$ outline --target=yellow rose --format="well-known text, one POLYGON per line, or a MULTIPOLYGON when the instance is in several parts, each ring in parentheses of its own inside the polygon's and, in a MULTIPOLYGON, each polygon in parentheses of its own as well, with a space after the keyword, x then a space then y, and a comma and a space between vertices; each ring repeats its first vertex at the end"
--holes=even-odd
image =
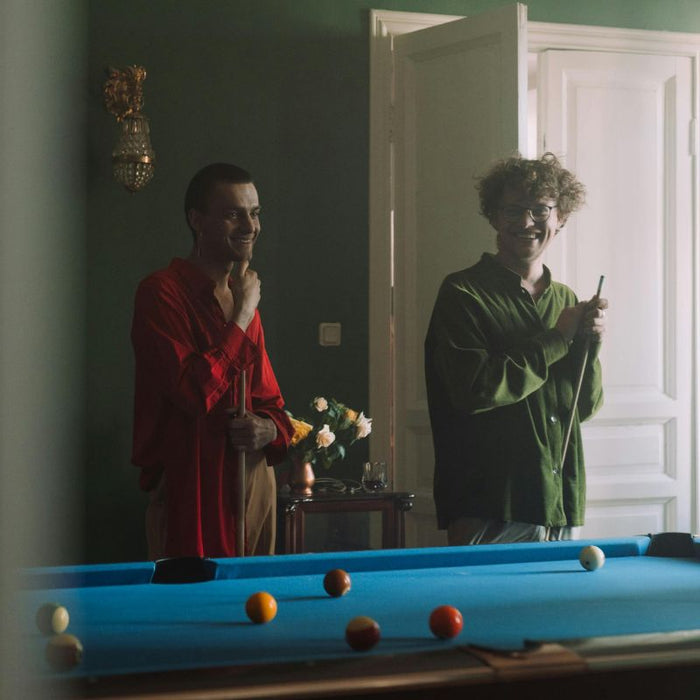
POLYGON ((292 446, 296 445, 309 435, 313 427, 312 425, 305 422, 290 417, 290 420, 294 429, 294 433, 291 442, 292 446))
POLYGON ((358 417, 358 413, 355 411, 349 408, 347 408, 345 412, 346 417, 351 423, 355 423, 358 417))

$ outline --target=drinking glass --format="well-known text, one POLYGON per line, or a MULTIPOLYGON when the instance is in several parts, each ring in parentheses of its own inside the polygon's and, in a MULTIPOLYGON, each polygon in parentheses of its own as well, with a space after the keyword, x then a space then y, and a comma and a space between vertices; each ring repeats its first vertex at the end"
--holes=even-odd
POLYGON ((386 462, 380 461, 364 462, 361 480, 362 485, 365 491, 372 492, 387 488, 387 471, 386 462))

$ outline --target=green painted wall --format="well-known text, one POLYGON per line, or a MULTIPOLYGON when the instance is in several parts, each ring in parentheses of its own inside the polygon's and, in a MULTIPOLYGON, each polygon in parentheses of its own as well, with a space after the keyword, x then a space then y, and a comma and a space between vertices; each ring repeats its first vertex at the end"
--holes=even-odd
MULTIPOLYGON (((93 0, 88 4, 87 207, 87 411, 85 476, 86 504, 86 561, 138 559, 143 556, 142 513, 144 501, 136 486, 136 469, 130 465, 132 361, 129 333, 133 294, 139 279, 188 251, 189 235, 182 214, 182 198, 188 179, 198 167, 215 160, 230 160, 254 172, 263 205, 263 230, 254 263, 263 281, 262 311, 270 354, 289 407, 300 410, 314 393, 333 395, 359 409, 368 408, 368 160, 369 8, 471 15, 505 4, 502 0, 93 0), (152 138, 158 161, 155 178, 143 192, 133 195, 121 190, 111 178, 110 155, 118 126, 102 107, 101 92, 106 67, 140 64, 147 68, 144 112, 151 118, 152 138), (338 348, 320 348, 316 329, 323 320, 343 323, 343 345, 338 348)), ((700 3, 696 0, 533 0, 528 4, 530 20, 693 32, 700 32, 700 3)), ((356 478, 367 446, 361 446, 337 473, 356 478)))

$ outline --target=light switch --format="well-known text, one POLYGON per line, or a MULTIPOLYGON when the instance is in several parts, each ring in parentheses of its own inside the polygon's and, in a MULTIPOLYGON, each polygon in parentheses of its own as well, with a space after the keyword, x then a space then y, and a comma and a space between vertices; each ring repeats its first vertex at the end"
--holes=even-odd
POLYGON ((332 323, 324 322, 319 324, 319 344, 322 346, 339 346, 341 343, 341 323, 332 323))

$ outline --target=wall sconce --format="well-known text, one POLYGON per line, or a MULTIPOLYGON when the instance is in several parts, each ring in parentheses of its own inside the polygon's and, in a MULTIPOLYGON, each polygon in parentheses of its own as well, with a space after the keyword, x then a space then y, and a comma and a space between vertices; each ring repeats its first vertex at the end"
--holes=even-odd
POLYGON ((121 128, 118 140, 112 152, 113 175, 115 179, 131 192, 135 192, 143 188, 153 177, 155 166, 155 154, 150 141, 149 119, 140 112, 143 105, 143 88, 142 84, 146 77, 146 70, 140 66, 130 66, 123 70, 111 68, 107 70, 108 78, 103 87, 104 104, 109 112, 115 116, 121 128))

